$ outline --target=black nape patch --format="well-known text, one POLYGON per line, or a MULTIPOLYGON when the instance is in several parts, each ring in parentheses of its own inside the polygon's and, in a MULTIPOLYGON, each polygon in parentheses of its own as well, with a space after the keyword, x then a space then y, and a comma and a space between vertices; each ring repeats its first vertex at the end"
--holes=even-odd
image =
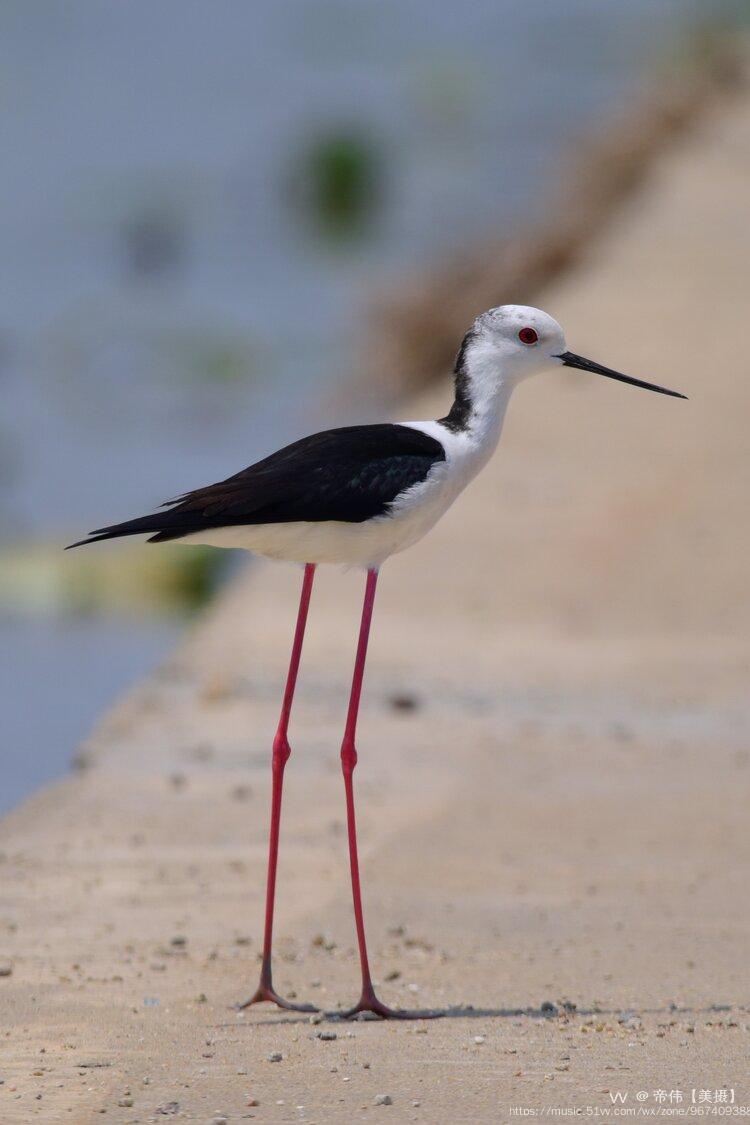
POLYGON ((470 392, 469 379, 467 368, 467 350, 476 337, 475 329, 471 329, 464 337, 456 358, 454 368, 455 390, 455 397, 449 413, 438 421, 452 432, 461 432, 468 428, 473 408, 470 392))

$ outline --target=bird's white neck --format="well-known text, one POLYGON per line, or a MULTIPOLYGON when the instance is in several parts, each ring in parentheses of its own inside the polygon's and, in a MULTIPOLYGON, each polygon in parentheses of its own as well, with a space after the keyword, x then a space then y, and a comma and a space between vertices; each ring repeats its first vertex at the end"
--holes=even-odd
POLYGON ((482 337, 470 332, 464 339, 456 360, 455 371, 455 398, 449 414, 439 421, 454 433, 463 433, 472 443, 492 451, 499 440, 505 413, 516 380, 502 378, 502 370, 498 370, 498 353, 482 337))

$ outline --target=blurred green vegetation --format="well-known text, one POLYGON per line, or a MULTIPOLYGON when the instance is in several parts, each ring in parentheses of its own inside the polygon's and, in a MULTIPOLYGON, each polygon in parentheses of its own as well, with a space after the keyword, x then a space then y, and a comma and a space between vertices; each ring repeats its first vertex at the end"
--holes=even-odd
POLYGON ((257 354, 248 344, 246 340, 234 337, 228 332, 221 332, 205 328, 201 330, 173 332, 171 340, 164 341, 164 345, 175 370, 185 372, 192 378, 207 382, 238 383, 251 377, 257 372, 259 365, 257 354))
POLYGON ((0 553, 0 610, 36 615, 103 615, 126 616, 150 615, 183 616, 194 613, 206 604, 221 583, 228 569, 230 553, 200 546, 160 546, 159 550, 144 550, 141 544, 65 554, 58 544, 9 547, 0 553))
POLYGON ((375 218, 383 200, 384 160, 379 147, 370 133, 364 128, 344 127, 324 132, 310 142, 297 161, 293 171, 294 198, 308 222, 326 237, 336 239, 352 239, 364 234, 375 218))

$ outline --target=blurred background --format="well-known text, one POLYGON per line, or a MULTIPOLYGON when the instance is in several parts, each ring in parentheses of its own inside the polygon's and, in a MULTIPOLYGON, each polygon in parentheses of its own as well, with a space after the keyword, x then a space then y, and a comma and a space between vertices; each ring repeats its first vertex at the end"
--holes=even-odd
POLYGON ((340 391, 362 365, 360 341, 372 296, 407 275, 427 273, 446 256, 541 217, 574 145, 598 128, 705 25, 736 18, 724 0, 503 0, 398 0, 272 0, 268 3, 113 0, 5 0, 0 7, 0 136, 3 158, 0 216, 0 710, 3 716, 1 810, 68 767, 73 751, 106 705, 167 652, 186 622, 236 564, 227 553, 130 545, 65 555, 61 547, 92 528, 147 511, 172 495, 232 473, 280 444, 329 421, 366 420, 378 408, 377 380, 360 411, 340 391))

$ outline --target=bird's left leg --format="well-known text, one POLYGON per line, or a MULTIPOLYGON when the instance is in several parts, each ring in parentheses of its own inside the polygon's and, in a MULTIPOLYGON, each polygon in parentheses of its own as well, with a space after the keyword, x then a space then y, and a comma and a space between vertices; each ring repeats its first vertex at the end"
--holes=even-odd
POLYGON ((345 731, 341 749, 341 760, 345 789, 349 848, 353 902, 361 968, 362 986, 360 999, 354 1008, 342 1014, 347 1019, 361 1012, 371 1012, 383 1018, 398 1018, 405 1019, 434 1017, 443 1013, 432 1011, 409 1011, 389 1008, 379 1000, 375 993, 370 972, 365 933, 359 871, 353 784, 353 775, 357 760, 355 744, 356 727, 363 680, 366 656, 378 575, 377 568, 368 570, 356 658, 345 731))
POLYGON ((243 1009, 260 1002, 268 1001, 286 1009, 305 1012, 314 1012, 319 1010, 312 1005, 294 1003, 281 997, 273 988, 271 960, 275 893, 284 769, 291 752, 288 740, 288 727, 291 713, 316 565, 308 563, 305 567, 297 620, 281 714, 273 745, 272 766, 272 801, 269 845, 264 939, 259 986, 251 998, 237 1007, 243 1009))

